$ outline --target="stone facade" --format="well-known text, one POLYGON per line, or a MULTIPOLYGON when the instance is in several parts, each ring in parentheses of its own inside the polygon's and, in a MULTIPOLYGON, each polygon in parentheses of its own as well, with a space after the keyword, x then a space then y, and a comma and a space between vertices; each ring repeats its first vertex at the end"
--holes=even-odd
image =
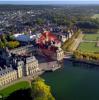
POLYGON ((60 40, 62 41, 60 42, 64 42, 63 43, 73 36, 74 32, 72 29, 70 30, 67 31, 67 32, 59 34, 55 33, 59 39, 60 40))
POLYGON ((17 55, 28 54, 32 52, 33 52, 34 48, 33 45, 29 45, 21 47, 20 47, 16 49, 11 50, 10 53, 17 54, 17 55))
POLYGON ((1 70, 0 73, 0 87, 9 83, 17 79, 18 77, 18 75, 17 70, 13 70, 12 68, 6 68, 8 69, 1 70))
MULTIPOLYGON (((38 61, 33 54, 35 51, 39 54, 43 54, 37 50, 39 49, 33 47, 33 45, 29 45, 31 46, 27 46, 15 49, 10 51, 7 48, 4 52, 4 49, 2 54, 1 52, 0 59, 0 64, 1 62, 0 67, 0 87, 1 87, 12 82, 13 81, 21 78, 27 76, 32 76, 34 77, 40 75, 42 72, 42 70, 40 69, 38 61), (20 55, 24 53, 25 54, 31 54, 27 56, 27 55, 22 56, 24 55, 20 55), (4 63, 2 63, 1 59, 2 59, 6 62, 4 63)), ((59 61, 63 59, 64 58, 64 54, 63 50, 59 48, 54 54, 52 52, 50 55, 52 58, 53 59, 57 61, 59 61)))
POLYGON ((63 60, 64 56, 64 52, 61 48, 57 48, 59 49, 54 52, 53 51, 49 51, 46 49, 42 49, 44 50, 38 49, 37 51, 39 55, 46 55, 44 56, 48 57, 53 60, 59 61, 63 60))
POLYGON ((31 76, 29 75, 33 76, 36 76, 40 74, 41 72, 41 70, 38 66, 38 60, 33 56, 29 56, 31 57, 27 57, 24 61, 20 60, 22 61, 17 61, 17 62, 16 66, 17 65, 14 69, 14 66, 9 66, 11 67, 6 66, 5 68, 0 67, 1 68, 0 73, 0 87, 9 83, 13 81, 23 77, 26 76, 31 76))
POLYGON ((31 57, 30 57, 26 59, 26 63, 25 68, 26 66, 25 71, 26 69, 25 74, 26 75, 34 75, 38 73, 39 71, 40 73, 40 70, 38 66, 38 60, 33 56, 31 57))
POLYGON ((56 59, 59 61, 63 59, 64 57, 64 52, 60 47, 56 52, 56 59))

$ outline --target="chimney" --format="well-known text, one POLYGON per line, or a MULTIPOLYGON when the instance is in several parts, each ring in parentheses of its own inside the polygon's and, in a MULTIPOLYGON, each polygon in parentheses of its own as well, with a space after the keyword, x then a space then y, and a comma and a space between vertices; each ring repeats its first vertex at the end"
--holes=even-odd
POLYGON ((7 69, 7 67, 8 66, 4 65, 4 68, 7 69))
POLYGON ((2 71, 2 68, 0 66, 0 71, 2 71))

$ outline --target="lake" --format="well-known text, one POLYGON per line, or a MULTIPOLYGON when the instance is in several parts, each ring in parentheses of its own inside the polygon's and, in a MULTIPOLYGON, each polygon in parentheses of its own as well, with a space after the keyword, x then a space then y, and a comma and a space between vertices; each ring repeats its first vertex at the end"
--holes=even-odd
POLYGON ((50 72, 46 73, 43 75, 42 76, 46 81, 47 84, 50 85, 54 96, 55 96, 56 100, 99 100, 99 69, 87 68, 87 66, 85 67, 81 65, 82 66, 78 65, 74 66, 72 62, 68 61, 65 60, 63 66, 64 67, 54 72, 50 72))

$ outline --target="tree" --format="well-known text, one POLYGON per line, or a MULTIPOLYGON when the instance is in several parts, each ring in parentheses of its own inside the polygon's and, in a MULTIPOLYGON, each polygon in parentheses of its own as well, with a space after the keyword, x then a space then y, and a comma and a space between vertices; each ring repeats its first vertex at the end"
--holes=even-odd
POLYGON ((9 41, 7 45, 8 45, 8 47, 12 49, 17 47, 21 44, 17 41, 9 41))
POLYGON ((40 25, 44 24, 44 20, 40 18, 39 17, 36 21, 38 25, 40 25))
POLYGON ((91 53, 86 53, 78 51, 75 51, 74 53, 74 57, 77 59, 90 60, 94 61, 98 61, 99 59, 99 54, 91 53))
POLYGON ((0 42, 0 48, 4 48, 5 46, 3 42, 1 40, 0 42))
POLYGON ((43 79, 39 78, 37 79, 36 80, 32 82, 32 88, 34 100, 55 100, 51 93, 51 89, 50 86, 46 85, 43 79))
POLYGON ((4 33, 1 37, 1 40, 3 43, 5 47, 7 44, 6 36, 7 37, 4 33))

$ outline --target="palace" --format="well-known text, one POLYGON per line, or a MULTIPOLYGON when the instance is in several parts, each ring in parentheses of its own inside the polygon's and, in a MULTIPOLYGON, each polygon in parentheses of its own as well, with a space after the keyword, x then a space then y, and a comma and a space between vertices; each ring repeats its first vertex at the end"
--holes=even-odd
MULTIPOLYGON (((40 68, 39 69, 38 64, 39 66, 38 61, 35 57, 35 56, 32 55, 28 56, 30 55, 26 56, 22 56, 11 53, 9 52, 8 54, 8 51, 3 51, 3 53, 1 57, 0 58, 1 59, 0 62, 0 87, 9 83, 20 78, 23 78, 21 77, 32 75, 30 76, 34 76, 38 75, 37 76, 41 74, 42 72, 40 68)), ((27 49, 27 47, 24 47, 24 49, 27 49)), ((20 49, 24 50, 21 48, 20 48, 20 49)), ((20 50, 18 49, 17 49, 18 51, 20 50)), ((20 52, 22 52, 21 50, 20 52)))
MULTIPOLYGON (((41 55, 40 53, 40 49, 36 48, 32 45, 28 45, 28 46, 21 47, 11 50, 9 50, 6 48, 2 50, 0 50, 0 87, 1 87, 12 82, 12 81, 17 80, 23 77, 30 76, 34 77, 40 75, 44 72, 44 68, 43 71, 39 66, 39 65, 38 61, 34 55, 36 53, 41 55)), ((51 56, 53 56, 52 59, 58 61, 62 60, 63 58, 63 53, 62 49, 58 49, 60 50, 55 50, 57 51, 53 54, 52 52, 50 55, 51 56)))
POLYGON ((37 49, 39 54, 41 55, 45 55, 46 57, 51 59, 60 61, 61 60, 64 58, 64 53, 62 49, 61 48, 61 41, 57 38, 58 37, 53 34, 47 31, 43 32, 45 33, 42 33, 41 37, 36 41, 38 48, 39 49, 37 49))
MULTIPOLYGON (((4 48, 0 49, 0 87, 9 83, 13 81, 21 78, 26 76, 30 76, 34 77, 39 75, 43 73, 46 70, 54 70, 60 68, 58 65, 60 61, 64 58, 64 53, 62 49, 61 48, 61 41, 53 34, 47 31, 46 31, 40 35, 35 41, 35 44, 31 45, 28 45, 21 47, 10 50, 7 47, 3 49, 4 48), (45 59, 50 59, 50 61, 46 60, 46 62, 39 63, 39 59, 36 58, 36 54, 37 55, 47 58, 45 59), (45 65, 47 66, 42 66, 45 65)), ((41 59, 43 59, 42 57, 41 59)))
POLYGON ((0 67, 0 86, 6 85, 7 84, 13 81, 23 77, 23 76, 27 76, 31 75, 32 76, 36 76, 37 74, 37 76, 42 73, 42 72, 38 66, 38 60, 33 56, 29 57, 28 57, 23 60, 24 61, 20 60, 18 62, 17 58, 16 61, 15 59, 12 65, 10 63, 10 67, 8 64, 8 66, 4 65, 5 66, 0 67))

